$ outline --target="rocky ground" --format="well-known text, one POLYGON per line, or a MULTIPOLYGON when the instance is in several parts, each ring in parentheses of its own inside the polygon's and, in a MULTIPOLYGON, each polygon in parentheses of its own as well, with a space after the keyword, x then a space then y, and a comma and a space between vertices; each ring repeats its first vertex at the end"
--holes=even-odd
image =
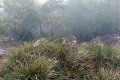
POLYGON ((106 44, 111 44, 115 45, 119 43, 120 41, 120 36, 115 35, 117 36, 112 36, 108 34, 103 36, 98 36, 90 41, 93 42, 102 42, 106 44))
POLYGON ((7 48, 0 48, 0 58, 2 58, 8 55, 9 51, 7 48))

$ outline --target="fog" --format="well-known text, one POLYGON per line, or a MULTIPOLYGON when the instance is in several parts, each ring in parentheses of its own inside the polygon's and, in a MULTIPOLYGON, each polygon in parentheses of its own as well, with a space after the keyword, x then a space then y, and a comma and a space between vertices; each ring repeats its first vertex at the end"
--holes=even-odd
POLYGON ((0 0, 0 80, 120 80, 120 0, 0 0))
POLYGON ((78 41, 89 41, 94 38, 98 36, 102 36, 107 34, 114 35, 114 34, 119 35, 120 17, 120 7, 119 0, 72 0, 0 0, 0 36, 2 40, 6 39, 6 38, 12 41, 24 41, 35 40, 40 38, 61 37, 71 36, 71 35, 76 37, 78 41))

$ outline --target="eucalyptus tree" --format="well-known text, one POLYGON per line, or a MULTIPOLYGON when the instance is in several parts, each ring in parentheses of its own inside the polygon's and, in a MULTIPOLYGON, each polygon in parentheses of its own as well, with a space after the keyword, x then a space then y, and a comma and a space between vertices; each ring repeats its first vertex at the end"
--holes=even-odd
POLYGON ((60 32, 61 28, 63 27, 63 23, 64 9, 64 3, 63 5, 64 0, 48 0, 42 7, 43 15, 44 13, 43 17, 43 21, 46 25, 47 23, 46 28, 47 28, 49 29, 48 34, 49 32, 50 36, 57 36, 60 32))
POLYGON ((74 0, 69 0, 67 4, 66 11, 65 9, 66 17, 66 24, 70 29, 71 34, 75 35, 80 41, 90 40, 91 39, 97 36, 101 36, 107 34, 111 34, 111 35, 117 32, 116 29, 117 31, 117 26, 115 26, 116 22, 115 16, 113 12, 114 2, 113 0, 76 0, 72 1, 74 0))
POLYGON ((18 40, 25 40, 34 39, 36 37, 45 37, 45 36, 50 34, 50 36, 52 36, 56 35, 60 32, 60 28, 64 25, 62 25, 63 17, 64 6, 63 5, 63 0, 49 0, 44 4, 41 5, 37 3, 37 0, 28 0, 30 1, 26 0, 5 0, 4 3, 4 10, 8 16, 9 16, 14 19, 15 22, 11 22, 10 20, 10 22, 12 25, 9 24, 9 27, 12 27, 13 25, 17 27, 18 27, 20 28, 18 28, 20 32, 14 30, 13 28, 12 33, 13 35, 14 33, 13 37, 14 37, 18 40), (16 25, 17 23, 17 26, 16 25))
POLYGON ((20 40, 27 40, 32 39, 34 38, 34 34, 33 33, 35 28, 41 24, 41 15, 38 10, 39 10, 38 6, 36 4, 35 0, 4 0, 4 10, 8 16, 13 17, 11 18, 15 19, 15 22, 13 22, 9 21, 14 25, 16 25, 16 23, 20 25, 16 27, 21 27, 19 28, 21 32, 21 33, 18 34, 13 31, 14 36, 18 38, 15 39, 20 40))

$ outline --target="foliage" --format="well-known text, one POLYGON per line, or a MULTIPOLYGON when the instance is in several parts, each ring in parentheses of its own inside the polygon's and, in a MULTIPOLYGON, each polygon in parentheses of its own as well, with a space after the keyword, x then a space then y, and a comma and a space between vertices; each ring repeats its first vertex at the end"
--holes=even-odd
POLYGON ((73 47, 66 45, 60 41, 61 38, 70 35, 76 36, 79 41, 88 41, 97 36, 101 36, 107 34, 114 35, 112 34, 117 34, 117 30, 119 25, 119 14, 117 8, 119 8, 117 1, 119 0, 73 0, 69 0, 65 2, 62 0, 47 0, 46 4, 39 5, 36 0, 4 0, 3 10, 4 8, 3 14, 0 14, 0 37, 6 36, 12 40, 19 41, 27 41, 42 37, 51 37, 50 41, 40 41, 39 46, 33 46, 33 43, 26 43, 23 45, 19 45, 18 50, 12 51, 8 58, 8 60, 3 67, 2 71, 0 76, 7 80, 21 79, 32 80, 38 79, 43 80, 72 80, 70 79, 79 80, 115 80, 119 80, 120 66, 120 45, 108 45, 101 43, 82 43, 78 45, 78 49, 74 52, 71 51, 73 47))
POLYGON ((4 34, 3 27, 4 26, 10 30, 5 30, 6 32, 8 31, 8 35, 6 36, 10 36, 14 38, 18 41, 20 40, 27 41, 42 37, 50 36, 59 36, 63 35, 65 36, 72 35, 76 36, 79 41, 88 41, 97 36, 101 36, 107 34, 112 34, 110 35, 117 34, 117 33, 119 21, 119 11, 117 10, 119 6, 118 5, 120 4, 115 1, 111 0, 101 0, 103 1, 95 0, 90 1, 88 0, 75 0, 74 2, 71 0, 64 2, 64 0, 47 0, 47 2, 43 4, 39 4, 38 5, 37 0, 28 0, 30 1, 24 0, 4 0, 4 7, 3 5, 4 11, 2 12, 6 15, 0 15, 3 16, 3 21, 0 28, 2 34, 4 34), (12 17, 7 20, 11 20, 7 24, 5 20, 4 22, 4 16, 7 17, 12 17), (64 31, 63 29, 68 29, 64 31), (66 32, 67 34, 67 35, 65 34, 66 32))
POLYGON ((16 0, 18 1, 14 0, 9 1, 11 0, 5 0, 4 3, 4 13, 8 15, 7 16, 13 17, 11 18, 15 20, 13 21, 8 21, 10 22, 6 24, 9 26, 6 26, 10 28, 10 32, 12 32, 12 36, 10 37, 13 37, 17 40, 23 40, 28 41, 30 39, 34 39, 34 35, 32 30, 34 29, 41 24, 40 17, 41 16, 38 10, 39 9, 37 5, 36 7, 36 2, 32 0, 26 1, 28 0, 24 0, 20 1, 22 0, 16 0), (16 30, 15 27, 19 28, 19 30, 16 30), (17 23, 19 25, 16 25, 16 21, 17 23))
POLYGON ((118 29, 117 22, 117 15, 114 13, 116 13, 115 9, 116 11, 116 6, 113 5, 116 5, 116 2, 111 0, 107 1, 109 0, 101 0, 103 1, 95 0, 75 0, 74 2, 71 0, 69 0, 67 4, 68 4, 65 9, 65 14, 66 12, 65 19, 65 23, 70 30, 71 34, 72 34, 77 37, 78 40, 82 41, 86 41, 90 40, 95 37, 97 36, 101 36, 107 34, 112 34, 110 35, 117 34, 117 27, 118 29))

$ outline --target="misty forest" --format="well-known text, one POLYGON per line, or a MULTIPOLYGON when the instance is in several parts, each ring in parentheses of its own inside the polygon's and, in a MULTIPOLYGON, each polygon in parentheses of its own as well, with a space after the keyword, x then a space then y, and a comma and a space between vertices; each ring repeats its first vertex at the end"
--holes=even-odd
POLYGON ((120 80, 120 0, 0 0, 0 80, 120 80))

